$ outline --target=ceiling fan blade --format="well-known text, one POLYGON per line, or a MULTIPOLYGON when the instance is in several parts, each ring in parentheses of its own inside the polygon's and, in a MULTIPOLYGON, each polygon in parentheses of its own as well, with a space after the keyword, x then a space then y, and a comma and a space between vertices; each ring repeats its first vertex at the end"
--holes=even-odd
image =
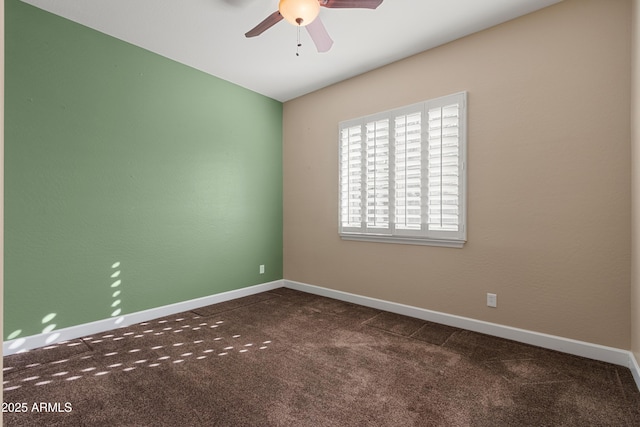
POLYGON ((282 20, 283 18, 278 10, 270 15, 261 22, 255 27, 246 33, 244 34, 248 38, 258 36, 271 27, 282 20))
POLYGON ((321 6, 328 8, 357 8, 376 9, 384 0, 319 0, 321 6))
POLYGON ((306 28, 318 51, 319 52, 327 52, 333 46, 333 41, 327 31, 319 16, 316 19, 306 26, 306 28))

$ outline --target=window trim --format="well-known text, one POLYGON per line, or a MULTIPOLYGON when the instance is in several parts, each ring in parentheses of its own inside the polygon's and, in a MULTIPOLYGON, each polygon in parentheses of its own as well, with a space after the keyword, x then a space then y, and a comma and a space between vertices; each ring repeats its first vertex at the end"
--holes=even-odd
MULTIPOLYGON (((338 126, 338 232, 342 240, 434 246, 457 248, 462 248, 467 240, 467 92, 463 91, 413 104, 349 120, 341 121, 338 126), (343 227, 342 218, 342 192, 343 184, 342 153, 343 149, 342 134, 343 129, 360 125, 365 128, 366 124, 383 119, 388 119, 390 131, 393 128, 391 124, 395 118, 412 112, 421 111, 422 115, 421 123, 426 123, 428 110, 457 103, 459 105, 458 120, 458 188, 459 192, 458 205, 459 231, 450 231, 425 230, 426 224, 421 221, 423 235, 412 235, 405 230, 394 230, 393 217, 394 203, 389 202, 389 229, 382 233, 367 232, 365 222, 358 228, 343 227)), ((394 156, 395 142, 392 135, 389 135, 389 176, 394 175, 391 171, 395 166, 391 163, 394 156)), ((366 197, 362 202, 360 215, 366 216, 366 197)), ((422 128, 422 152, 424 152, 426 130, 422 128)), ((421 186, 423 193, 427 186, 423 176, 421 186)), ((361 143, 364 149, 367 137, 363 134, 361 143)), ((394 189, 389 187, 389 199, 394 193, 394 189)), ((366 185, 366 181, 362 180, 361 185, 366 185)), ((366 157, 362 156, 362 161, 366 161, 366 157)), ((361 171, 367 168, 363 165, 361 171)), ((360 190, 365 194, 366 190, 360 190)), ((394 181, 389 177, 390 182, 394 181)))

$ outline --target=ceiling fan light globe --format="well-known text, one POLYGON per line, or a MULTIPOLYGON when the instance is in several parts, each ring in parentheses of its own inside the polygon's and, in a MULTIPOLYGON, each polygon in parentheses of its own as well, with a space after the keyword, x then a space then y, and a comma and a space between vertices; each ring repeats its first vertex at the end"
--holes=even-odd
POLYGON ((320 11, 320 5, 318 0, 280 0, 279 5, 279 11, 283 18, 292 24, 298 26, 305 26, 311 23, 318 15, 320 11))

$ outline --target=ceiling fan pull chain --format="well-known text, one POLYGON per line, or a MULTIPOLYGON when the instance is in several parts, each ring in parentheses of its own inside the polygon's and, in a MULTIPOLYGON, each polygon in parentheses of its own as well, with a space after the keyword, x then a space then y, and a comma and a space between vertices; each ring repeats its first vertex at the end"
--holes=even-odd
POLYGON ((300 25, 298 25, 297 30, 297 41, 296 56, 299 56, 299 50, 301 46, 300 37, 300 25))

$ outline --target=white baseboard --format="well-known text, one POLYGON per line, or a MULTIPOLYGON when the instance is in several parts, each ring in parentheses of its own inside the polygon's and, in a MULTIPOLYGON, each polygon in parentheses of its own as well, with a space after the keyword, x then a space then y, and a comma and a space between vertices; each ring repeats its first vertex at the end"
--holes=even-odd
POLYGON ((17 338, 3 343, 3 355, 9 355, 30 350, 59 342, 83 337, 146 321, 191 310, 209 305, 227 301, 275 289, 284 286, 282 279, 270 282, 190 300, 124 315, 70 327, 49 332, 30 336, 17 338))
POLYGON ((627 367, 631 370, 637 386, 640 390, 640 367, 631 351, 545 334, 464 317, 444 313, 339 291, 289 280, 284 280, 285 287, 360 305, 387 311, 424 320, 503 338, 592 359, 627 367))
POLYGON ((630 352, 630 356, 629 367, 633 376, 638 389, 640 389, 640 366, 633 352, 630 352))

